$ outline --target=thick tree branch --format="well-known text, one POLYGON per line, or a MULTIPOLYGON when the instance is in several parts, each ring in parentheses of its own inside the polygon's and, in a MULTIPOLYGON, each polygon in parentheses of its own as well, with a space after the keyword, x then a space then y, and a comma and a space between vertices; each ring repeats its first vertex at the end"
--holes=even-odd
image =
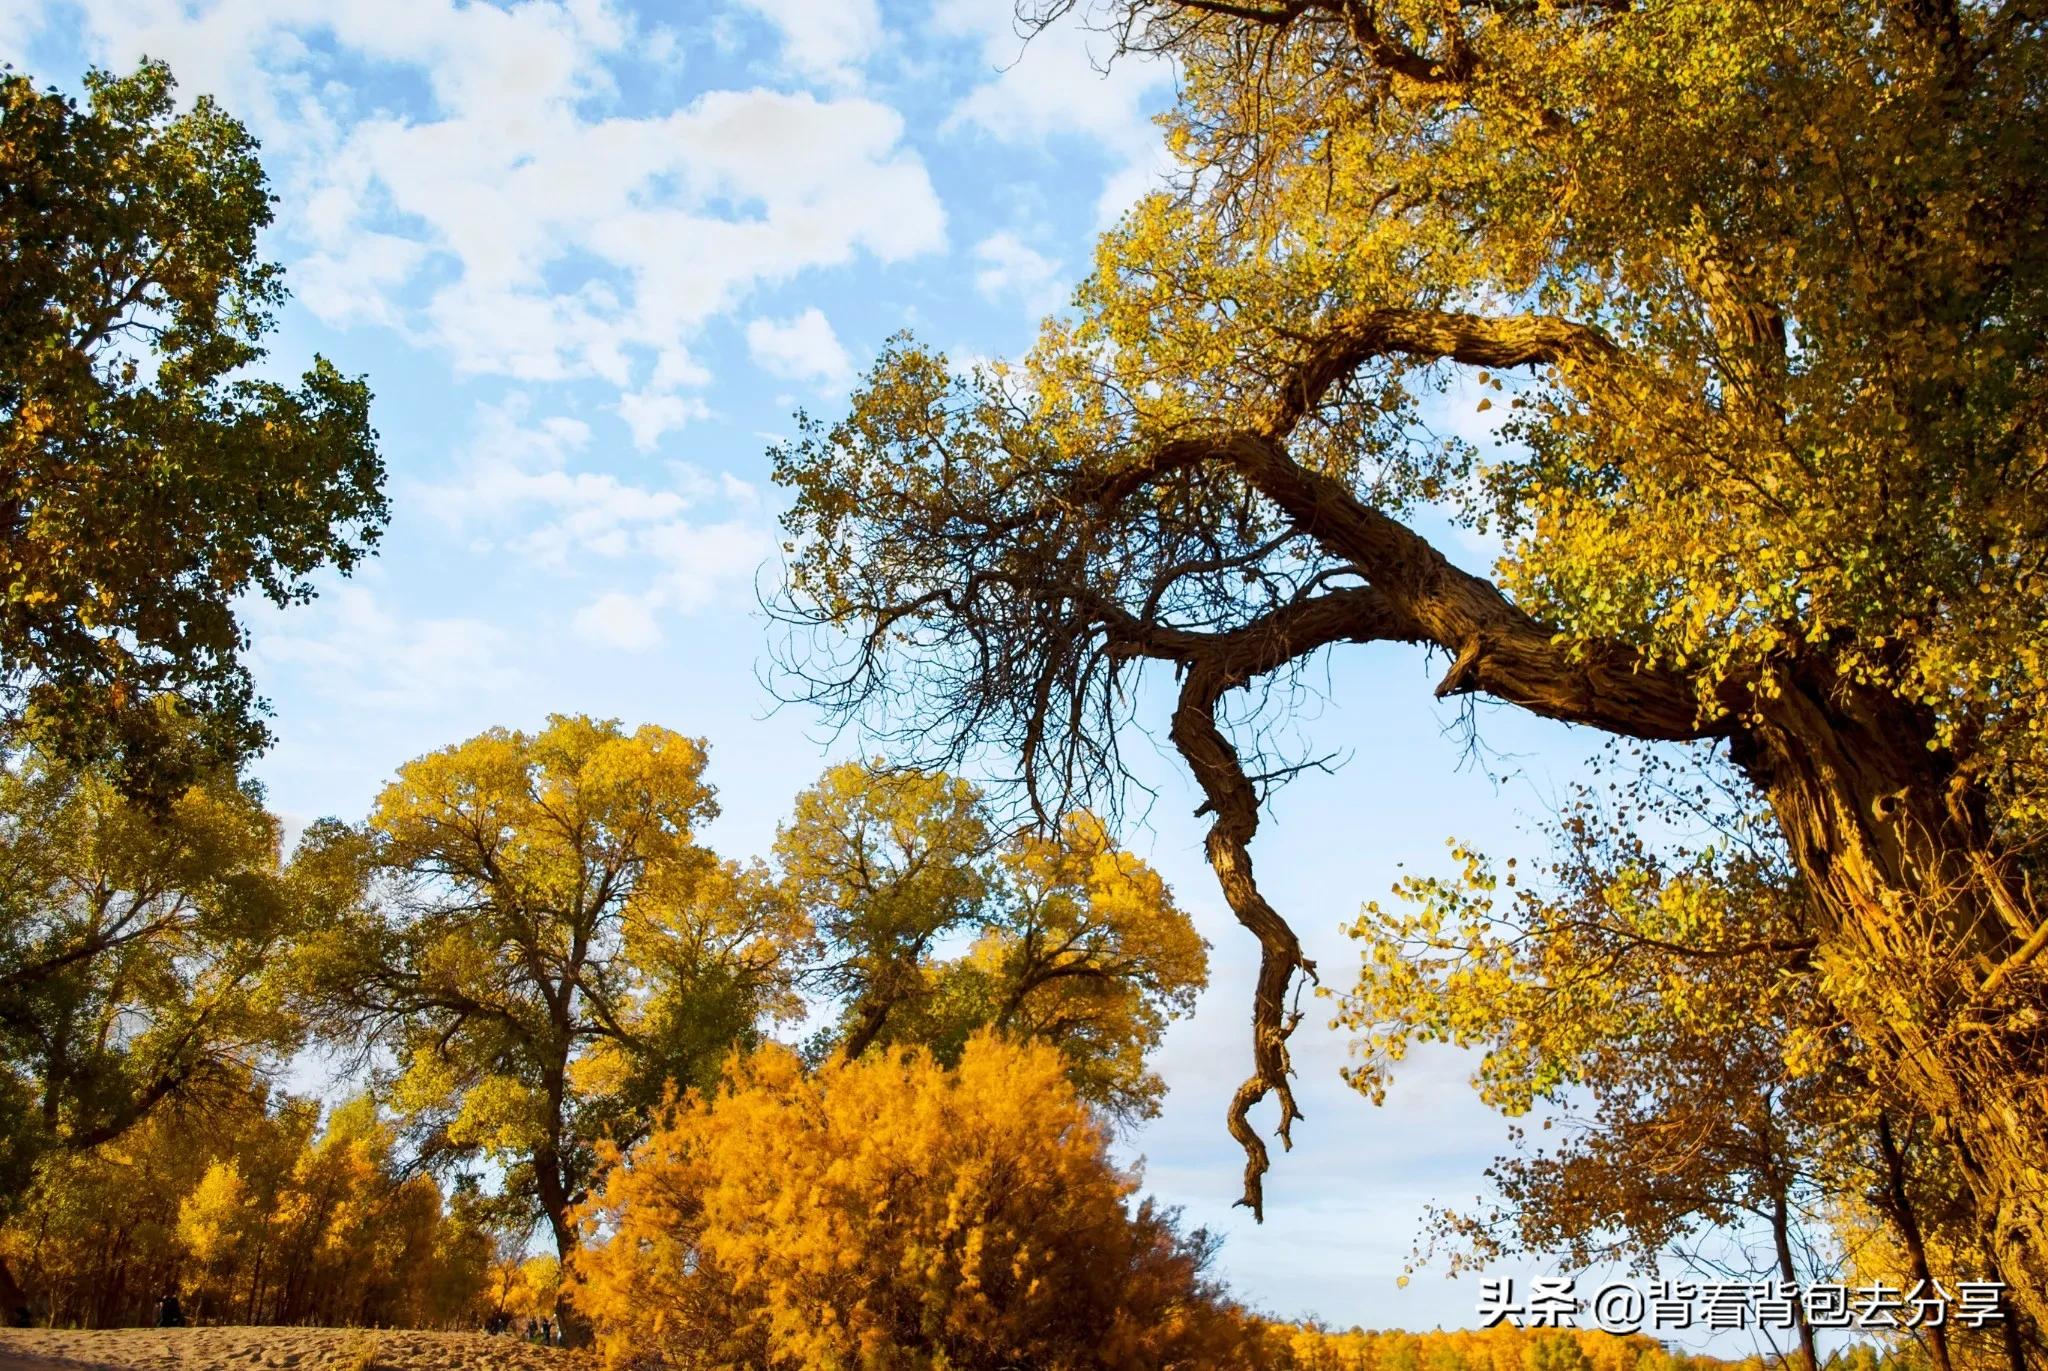
POLYGON ((1338 591, 1277 610, 1252 624, 1228 634, 1204 635, 1157 628, 1141 634, 1139 651, 1174 656, 1190 665, 1169 733, 1206 796, 1204 810, 1215 814, 1206 842, 1207 855, 1236 918, 1259 939, 1261 955, 1253 1012, 1254 1072, 1235 1092, 1228 1113, 1228 1128, 1248 1156, 1240 1202, 1263 1219, 1262 1177, 1271 1164, 1268 1151, 1248 1115, 1269 1093, 1278 1095, 1281 1111, 1277 1134, 1288 1147, 1292 1122, 1302 1116, 1291 1093, 1287 1040, 1301 1017, 1287 1005, 1296 973, 1315 974, 1292 929, 1257 888, 1248 847, 1258 823, 1258 792, 1214 714, 1226 692, 1319 648, 1341 641, 1414 640, 1411 625, 1371 587, 1338 591))
POLYGON ((1189 668, 1170 732, 1216 815, 1207 839, 1207 853, 1234 914, 1260 940, 1261 960, 1254 1000, 1254 1071, 1233 1096, 1227 1124, 1247 1156, 1243 1202, 1261 1217, 1268 1148, 1250 1122, 1250 1110, 1271 1093, 1280 1099, 1279 1135, 1284 1146, 1300 1113, 1291 1093, 1287 1040, 1300 1017, 1287 1006, 1296 971, 1313 973, 1292 930, 1258 890, 1247 845, 1257 827, 1257 790, 1215 719, 1216 705, 1228 691, 1335 642, 1427 642, 1453 653, 1454 663, 1436 692, 1442 696, 1480 691, 1550 717, 1644 738, 1683 740, 1717 735, 1730 727, 1725 709, 1705 708, 1690 677, 1647 667, 1621 643, 1573 643, 1518 608, 1490 582, 1455 567, 1434 546, 1398 521, 1361 501, 1342 482, 1301 467, 1287 452, 1286 439, 1336 385, 1373 358, 1396 354, 1493 367, 1604 361, 1615 349, 1596 329, 1539 315, 1503 319, 1430 311, 1374 311, 1309 343, 1256 427, 1211 437, 1170 439, 1100 483, 1088 497, 1111 506, 1169 475, 1208 462, 1224 462, 1324 549, 1370 582, 1287 605, 1232 633, 1204 634, 1152 623, 1108 602, 1081 597, 1108 635, 1110 655, 1168 659, 1189 668))
POLYGON ((1680 672, 1644 667, 1634 650, 1618 643, 1570 642, 1513 604, 1491 582, 1455 567, 1429 542, 1387 514, 1360 501, 1344 483, 1296 464, 1285 446, 1294 429, 1321 405, 1331 388, 1376 357, 1407 356, 1503 369, 1523 365, 1598 363, 1617 354, 1597 328, 1539 314, 1496 317, 1444 311, 1389 309, 1369 311, 1304 342, 1303 354, 1275 387, 1275 398, 1253 425, 1236 431, 1166 440, 1080 494, 1107 506, 1169 475, 1213 460, 1228 464, 1329 553, 1355 567, 1377 593, 1376 614, 1400 620, 1403 640, 1429 642, 1453 654, 1455 664, 1436 690, 1440 697, 1481 691, 1548 717, 1647 739, 1690 740, 1723 735, 1729 727, 1724 707, 1704 708, 1692 679, 1680 672))
POLYGON ((1722 708, 1704 709, 1693 679, 1679 672, 1644 666, 1634 650, 1618 643, 1568 641, 1512 603, 1490 582, 1457 568, 1431 544, 1398 521, 1358 500, 1343 484, 1297 465, 1278 442, 1260 435, 1237 434, 1212 448, 1334 555, 1354 563, 1393 609, 1428 641, 1456 654, 1453 669, 1436 688, 1439 697, 1480 691, 1544 716, 1644 739, 1690 740, 1723 735, 1731 726, 1722 708))
POLYGON ((1270 1167, 1269 1150, 1249 1119, 1250 1110, 1270 1093, 1278 1096, 1281 1116, 1276 1131, 1284 1147, 1291 1147, 1291 1125, 1302 1116, 1292 1095, 1287 1041, 1299 1021, 1299 1012, 1289 1012, 1288 997, 1297 971, 1314 976, 1314 965, 1303 956, 1295 932, 1264 898, 1255 881, 1248 845, 1258 822, 1258 799, 1235 750, 1216 723, 1214 708, 1233 683, 1231 675, 1210 661, 1197 663, 1185 682, 1169 733, 1203 790, 1215 816, 1206 841, 1207 855, 1236 918, 1259 939, 1261 956, 1254 997, 1253 1030, 1254 1072, 1236 1090, 1227 1113, 1227 1127, 1247 1155, 1241 1203, 1263 1221, 1263 1175, 1270 1167))

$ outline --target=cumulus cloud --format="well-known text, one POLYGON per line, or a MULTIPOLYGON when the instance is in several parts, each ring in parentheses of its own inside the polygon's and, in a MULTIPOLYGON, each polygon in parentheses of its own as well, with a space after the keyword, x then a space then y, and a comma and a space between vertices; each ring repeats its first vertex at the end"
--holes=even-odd
POLYGON ((1013 297, 1021 299, 1027 310, 1035 314, 1043 314, 1059 307, 1064 293, 1059 277, 1059 264, 1022 241, 1013 231, 1002 230, 982 240, 974 247, 974 257, 978 265, 974 280, 979 292, 990 299, 1013 297))
POLYGON ((828 385, 843 384, 852 374, 851 360, 826 316, 814 306, 791 318, 781 321, 758 317, 747 325, 746 339, 750 355, 768 373, 782 379, 815 381, 828 385))
POLYGON ((882 45, 881 19, 875 0, 834 0, 826 5, 814 0, 739 0, 743 7, 770 23, 780 35, 786 60, 806 76, 834 85, 849 85, 858 79, 858 68, 882 45))
POLYGON ((420 505, 455 528, 506 534, 509 546, 544 566, 560 567, 589 556, 619 558, 632 550, 632 528, 679 517, 693 502, 684 478, 666 488, 637 485, 608 472, 573 468, 591 441, 590 427, 581 420, 565 416, 531 417, 528 397, 516 393, 500 403, 479 406, 472 439, 450 480, 419 485, 411 494, 420 505))
POLYGON ((943 245, 944 215, 921 162, 901 147, 902 119, 875 102, 756 90, 712 92, 663 118, 582 123, 559 118, 529 141, 508 146, 485 119, 462 117, 422 126, 381 125, 359 133, 394 215, 420 223, 437 253, 459 264, 458 278, 435 292, 425 312, 437 334, 462 368, 540 380, 592 375, 626 385, 629 354, 686 355, 688 340, 710 319, 727 312, 756 287, 850 261, 860 251, 893 262, 943 245), (580 288, 565 292, 547 278, 561 268, 587 273, 580 288))
POLYGON ((663 615, 690 615, 730 601, 733 595, 750 587, 755 572, 774 551, 774 540, 767 525, 757 519, 736 518, 710 523, 670 520, 634 531, 634 550, 643 558, 641 578, 634 589, 614 589, 598 595, 576 613, 572 628, 584 641, 628 652, 643 652, 664 642, 663 615))
POLYGON ((710 407, 698 399, 651 388, 622 395, 615 409, 630 431, 635 447, 644 452, 653 449, 667 432, 682 427, 686 422, 710 417, 710 407))
POLYGON ((674 521, 649 527, 639 542, 658 567, 652 594, 655 605, 680 613, 691 613, 725 600, 736 591, 751 590, 755 573, 776 549, 771 526, 763 517, 737 517, 705 525, 674 521))
POLYGON ((601 574, 610 585, 575 613, 570 627, 585 641, 636 652, 662 642, 661 616, 693 614, 751 594, 753 576, 776 548, 771 516, 752 484, 726 471, 713 475, 685 462, 670 462, 650 468, 658 479, 637 480, 583 467, 592 432, 585 422, 568 416, 537 416, 524 393, 478 407, 472 440, 446 480, 420 484, 409 493, 413 501, 454 529, 486 535, 483 551, 510 551, 527 563, 575 577, 601 574))
POLYGON ((264 607, 253 611, 251 662, 266 677, 277 671, 294 673, 321 695, 346 700, 351 709, 432 713, 471 696, 508 691, 518 681, 510 635, 493 624, 467 617, 405 617, 384 604, 369 584, 343 583, 328 590, 312 605, 281 613, 264 607))
MULTIPOLYGON (((217 91, 258 127, 272 172, 288 184, 286 229, 305 244, 301 299, 328 324, 396 324, 439 346, 460 370, 538 382, 593 377, 639 396, 626 417, 638 443, 651 444, 693 412, 663 398, 707 379, 687 348, 700 329, 760 287, 866 256, 889 263, 944 247, 946 215, 897 112, 874 100, 762 89, 702 91, 682 105, 633 118, 611 113, 616 74, 638 59, 635 25, 604 0, 535 0, 510 8, 442 0, 196 0, 82 0, 84 27, 100 59, 124 66, 145 52, 170 59, 189 90, 217 91), (370 104, 362 84, 328 79, 343 59, 419 76, 428 100, 401 112, 370 104)), ((853 62, 880 34, 872 3, 821 7, 763 0, 753 7, 784 28, 792 62, 853 62)))
POLYGON ((9 0, 0 4, 0 60, 20 68, 31 43, 44 26, 47 16, 23 0, 9 0))
POLYGON ((1012 7, 979 0, 936 0, 933 16, 937 32, 970 41, 992 73, 956 106, 947 123, 972 128, 1011 146, 1037 146, 1057 137, 1077 138, 1095 144, 1113 164, 1097 202, 1097 219, 1110 223, 1157 181, 1170 164, 1151 116, 1168 101, 1174 72, 1165 60, 1130 54, 1114 58, 1110 37, 1087 28, 1076 13, 1026 39, 1019 33, 1012 7))
POLYGON ((291 280, 295 296, 325 322, 339 326, 362 322, 402 328, 403 318, 392 302, 391 294, 417 271, 428 253, 424 244, 393 234, 365 232, 346 240, 337 236, 337 246, 311 255, 294 265, 291 280))

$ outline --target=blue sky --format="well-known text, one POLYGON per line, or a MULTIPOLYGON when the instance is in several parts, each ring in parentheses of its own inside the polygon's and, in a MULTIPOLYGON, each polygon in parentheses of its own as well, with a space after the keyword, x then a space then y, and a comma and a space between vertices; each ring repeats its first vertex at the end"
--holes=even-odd
MULTIPOLYGON (((294 374, 316 350, 372 382, 395 516, 378 559, 309 607, 253 616, 253 662, 280 741, 255 769, 287 820, 360 816, 397 764, 495 724, 531 726, 552 710, 657 722, 708 738, 724 812, 708 836, 723 853, 763 853, 793 794, 858 742, 826 737, 815 716, 771 709, 756 577, 773 575, 778 504, 765 453, 799 407, 830 416, 886 337, 907 327, 959 357, 1017 353, 1086 268, 1094 236, 1153 181, 1162 160, 1150 114, 1172 98, 1171 72, 1133 60, 1099 72, 1100 43, 1072 25, 1023 45, 1005 0, 715 0, 631 9, 605 0, 534 0, 511 8, 433 0, 108 0, 42 5, 0 0, 0 54, 41 81, 72 87, 90 62, 124 69, 144 54, 169 61, 186 94, 212 93, 257 132, 281 205, 264 250, 286 264, 296 299, 280 320, 273 367, 294 374)), ((1153 1192, 1227 1236, 1220 1271, 1241 1295, 1278 1314, 1381 1327, 1469 1326, 1477 1287, 1430 1272, 1396 1286, 1428 1200, 1470 1200, 1506 1126, 1472 1100, 1456 1055, 1421 1054, 1379 1110, 1337 1080, 1346 1045, 1313 1013, 1295 1040, 1305 1120, 1270 1178, 1264 1227, 1232 1207, 1242 1160, 1221 1126, 1226 1101, 1248 1065, 1250 952, 1202 863, 1193 791, 1162 743, 1157 753, 1134 740, 1161 798, 1126 841, 1162 867, 1214 946, 1212 985, 1195 1020, 1176 1028, 1158 1063, 1172 1090, 1163 1116, 1127 1140, 1153 1192)), ((1443 667, 1407 650, 1368 649, 1331 663, 1332 703, 1304 727, 1350 764, 1284 791, 1254 850, 1264 882, 1336 985, 1357 959, 1336 928, 1410 866, 1440 865, 1452 834, 1504 853, 1598 739, 1501 711, 1480 711, 1485 764, 1473 764, 1428 688, 1443 667)), ((1473 433, 1472 397, 1454 393, 1439 420, 1473 433)))

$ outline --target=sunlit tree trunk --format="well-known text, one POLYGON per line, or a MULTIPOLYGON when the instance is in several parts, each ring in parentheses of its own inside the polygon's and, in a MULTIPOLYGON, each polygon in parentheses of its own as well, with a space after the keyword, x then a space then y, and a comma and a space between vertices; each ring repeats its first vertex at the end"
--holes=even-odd
POLYGON ((1900 1092, 1916 1105, 1958 1155, 1986 1240, 2009 1284, 2009 1301, 2037 1327, 2048 1322, 2048 1045, 2032 997, 2011 996, 2044 940, 2034 909, 1971 799, 1965 779, 1931 743, 1932 727, 1894 699, 1839 682, 1792 676, 1765 706, 1763 723, 1737 740, 1736 756, 1766 793, 1824 924, 1818 955, 1839 1005, 1900 1092))

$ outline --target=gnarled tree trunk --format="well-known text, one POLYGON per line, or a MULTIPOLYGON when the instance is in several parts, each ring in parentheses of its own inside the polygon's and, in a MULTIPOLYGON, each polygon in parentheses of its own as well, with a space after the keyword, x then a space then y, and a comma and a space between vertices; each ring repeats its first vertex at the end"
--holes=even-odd
POLYGON ((1902 1094, 1916 1104, 1958 1156, 1987 1242, 2010 1286, 2008 1300, 2035 1327, 2048 1326, 2048 1032, 2044 1032, 2037 957, 2045 930, 2008 856, 2000 852, 1965 777, 1934 743, 1932 721, 1887 694, 1830 679, 1818 668, 1789 673, 1763 701, 1759 723, 1736 736, 1736 758, 1765 792, 1823 923, 1818 956, 1836 1001, 1902 1094))
MULTIPOLYGON (((1818 651, 1762 676, 1727 681, 1707 700, 1693 678, 1647 665, 1621 643, 1570 643, 1338 482, 1298 465, 1271 435, 1242 432, 1163 447, 1119 478, 1131 488, 1197 461, 1223 459, 1328 551, 1348 559, 1372 584, 1303 600, 1245 628, 1217 636, 1163 631, 1104 610, 1105 627, 1124 654, 1174 659, 1189 669, 1173 735, 1218 815, 1209 853, 1232 909, 1262 943, 1262 976, 1254 1014, 1255 1073, 1232 1106, 1231 1129, 1243 1142, 1245 1111, 1268 1091, 1279 1094, 1288 1123, 1285 988, 1302 965, 1290 935, 1255 889, 1246 848, 1255 821, 1249 787, 1209 716, 1220 694, 1333 642, 1401 641, 1431 643, 1455 655, 1437 694, 1486 693, 1535 713, 1625 736, 1679 741, 1723 738, 1772 806, 1794 859, 1812 890, 1822 930, 1817 955, 1851 1024, 1895 1084, 1957 1149, 1986 1239, 2009 1286, 2008 1302, 2035 1328, 2048 1327, 2048 1002, 2035 960, 2048 935, 2011 856, 2001 851, 1970 778, 1937 743, 1933 717, 1887 692, 1838 678, 1818 651)), ((1474 355, 1514 357, 1490 331, 1463 320, 1474 355)), ((1266 1153, 1250 1141, 1245 1202, 1257 1208, 1266 1153)), ((1395 341, 1344 339, 1332 354, 1349 366, 1359 346, 1409 347, 1405 333, 1395 341)), ((1539 338, 1532 353, 1559 346, 1539 338)))

